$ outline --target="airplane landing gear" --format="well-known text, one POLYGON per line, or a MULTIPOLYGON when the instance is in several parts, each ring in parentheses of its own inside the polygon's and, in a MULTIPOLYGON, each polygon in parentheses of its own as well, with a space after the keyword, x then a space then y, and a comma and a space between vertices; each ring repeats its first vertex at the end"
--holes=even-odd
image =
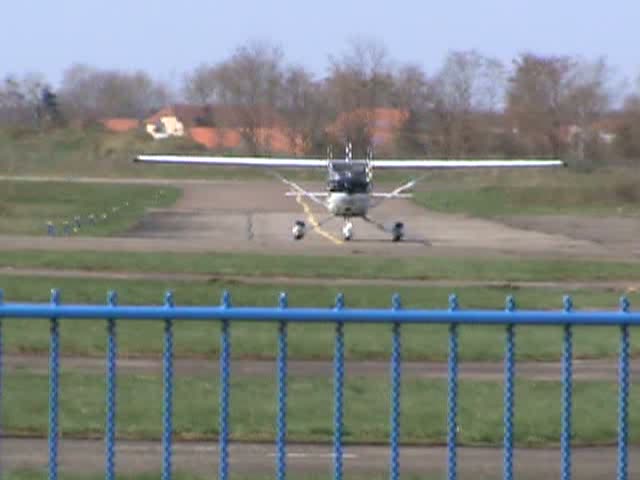
POLYGON ((349 241, 352 239, 353 233, 353 226, 352 222, 346 220, 342 229, 343 238, 345 241, 349 241))
POLYGON ((306 226, 304 221, 298 220, 297 221, 296 220, 292 229, 292 233, 294 240, 301 240, 304 236, 306 232, 306 226))
POLYGON ((404 226, 402 222, 395 222, 393 226, 391 231, 392 235, 392 240, 393 242, 397 242, 402 240, 404 236, 404 226))

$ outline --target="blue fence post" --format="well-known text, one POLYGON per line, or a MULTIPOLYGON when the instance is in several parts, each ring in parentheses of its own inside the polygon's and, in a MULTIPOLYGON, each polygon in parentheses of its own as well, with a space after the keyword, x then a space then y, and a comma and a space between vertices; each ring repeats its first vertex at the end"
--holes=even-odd
MULTIPOLYGON (((287 431, 287 359, 288 355, 287 334, 287 322, 283 321, 279 323, 277 372, 278 380, 278 402, 277 425, 277 480, 286 480, 286 469, 287 441, 286 443, 287 431)), ((288 307, 287 293, 282 292, 279 298, 279 306, 282 310, 288 307)))
MULTIPOLYGON (((2 415, 2 411, 3 393, 2 389, 3 381, 3 348, 2 325, 2 318, 0 315, 0 478, 3 478, 2 451, 2 432, 3 430, 1 421, 2 415)), ((4 300, 4 293, 2 289, 0 289, 0 308, 3 304, 4 300)))
MULTIPOLYGON (((390 467, 390 476, 391 480, 399 480, 400 476, 400 448, 399 450, 400 430, 401 396, 401 363, 402 359, 401 342, 401 326, 400 322, 394 322, 392 328, 391 374, 391 416, 390 421, 391 425, 390 446, 391 450, 390 467)), ((392 298, 392 310, 399 311, 402 307, 400 294, 394 294, 392 298)))
MULTIPOLYGON (((504 480, 513 480, 513 452, 514 440, 513 435, 515 386, 514 388, 515 374, 515 336, 513 324, 508 324, 506 328, 506 340, 504 364, 504 433, 503 446, 504 450, 503 471, 503 476, 504 480)), ((505 305, 505 311, 512 313, 516 311, 516 303, 513 296, 508 296, 505 305)))
MULTIPOLYGON (((173 320, 170 318, 165 318, 164 323, 163 373, 163 422, 162 445, 162 480, 170 480, 172 476, 172 445, 173 423, 173 320)), ((165 299, 164 304, 165 308, 170 309, 174 307, 174 299, 172 291, 168 291, 165 295, 165 299)))
MULTIPOLYGON (((562 480, 570 480, 572 476, 571 455, 572 410, 572 352, 573 348, 572 341, 572 327, 570 323, 566 323, 564 327, 562 362, 562 404, 561 447, 561 476, 562 480)), ((570 296, 563 297, 563 308, 565 313, 569 315, 573 308, 573 303, 570 296)))
MULTIPOLYGON (((107 344, 106 377, 107 386, 106 397, 106 417, 105 440, 105 480, 115 480, 115 441, 116 419, 116 366, 117 357, 116 326, 115 319, 109 318, 107 321, 107 344)), ((117 307, 117 293, 114 291, 110 291, 107 296, 107 302, 110 307, 117 307)))
MULTIPOLYGON (((344 372, 344 325, 343 320, 336 321, 336 330, 334 360, 334 437, 333 441, 334 459, 334 480, 341 480, 343 476, 343 455, 342 446, 343 424, 343 394, 344 372)), ((341 293, 336 296, 335 310, 342 310, 344 307, 344 295, 341 293)))
MULTIPOLYGON (((220 376, 220 408, 219 431, 219 480, 227 480, 229 467, 228 462, 229 413, 230 375, 230 340, 229 321, 223 318, 221 326, 220 376)), ((231 308, 231 297, 228 291, 224 291, 222 297, 221 306, 226 309, 231 308)))
MULTIPOLYGON (((458 427, 457 422, 458 388, 458 327, 456 323, 451 323, 449 327, 449 344, 448 367, 448 432, 447 436, 448 480, 454 480, 457 478, 457 431, 458 427)), ((459 306, 458 299, 455 294, 451 294, 448 300, 450 313, 458 310, 459 306)))
MULTIPOLYGON (((48 437, 49 455, 49 480, 57 480, 58 472, 58 410, 59 388, 59 324, 57 316, 50 319, 50 353, 49 366, 50 370, 49 379, 49 433, 48 437)), ((51 291, 51 304, 58 307, 60 303, 60 292, 55 289, 51 291)))
MULTIPOLYGON (((627 324, 623 324, 620 328, 621 332, 619 359, 619 382, 618 419, 618 455, 617 476, 618 480, 627 480, 628 476, 628 408, 629 386, 630 368, 629 363, 630 347, 629 328, 627 324)), ((629 314, 630 306, 629 300, 625 297, 620 298, 620 309, 622 314, 629 314)))

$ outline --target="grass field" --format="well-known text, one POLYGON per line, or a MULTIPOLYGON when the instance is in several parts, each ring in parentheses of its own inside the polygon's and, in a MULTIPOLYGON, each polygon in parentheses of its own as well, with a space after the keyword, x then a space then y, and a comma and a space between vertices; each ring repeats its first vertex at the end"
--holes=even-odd
MULTIPOLYGON (((504 288, 457 287, 461 308, 502 308, 506 294, 516 294, 519 309, 561 309, 562 290, 546 288, 513 289, 510 281, 551 281, 640 280, 638 264, 556 259, 406 258, 338 257, 102 252, 26 252, 0 252, 0 266, 87 270, 210 274, 211 282, 140 281, 0 276, 6 301, 48 301, 50 287, 61 287, 65 303, 104 303, 107 290, 117 289, 121 304, 161 304, 165 289, 174 289, 178 305, 217 305, 223 288, 229 288, 237 305, 276 305, 279 292, 287 289, 291 306, 331 307, 339 290, 346 294, 347 307, 390 307, 392 293, 400 292, 405 308, 446 308, 450 288, 430 288, 375 286, 338 288, 324 284, 299 286, 253 285, 216 279, 227 275, 347 278, 473 280, 503 282, 504 288)), ((432 172, 415 195, 418 203, 435 210, 487 217, 548 214, 636 215, 640 174, 631 169, 601 169, 588 174, 571 169, 524 171, 432 172)), ((180 178, 265 178, 261 171, 135 165, 130 160, 138 153, 206 153, 193 144, 178 139, 160 143, 138 134, 110 134, 95 130, 63 130, 44 135, 21 132, 0 132, 0 174, 180 178)), ((129 201, 129 212, 81 233, 106 236, 128 229, 146 207, 170 205, 179 195, 178 190, 166 187, 0 182, 0 232, 7 233, 45 234, 46 221, 60 222, 115 206, 111 201, 129 201)), ((346 378, 346 442, 387 442, 389 433, 389 378, 346 378)), ((560 385, 556 382, 519 381, 516 388, 516 440, 519 445, 549 445, 558 443, 560 428, 560 385)), ((446 381, 404 379, 402 397, 402 442, 443 443, 446 437, 446 381)), ((2 423, 5 434, 46 434, 48 377, 24 371, 4 373, 2 423)), ((289 440, 330 441, 332 433, 332 379, 291 377, 289 385, 289 440)), ((241 378, 232 378, 232 434, 235 440, 273 440, 277 399, 274 378, 241 378)), ((104 376, 62 371, 60 424, 65 435, 102 437, 104 418, 104 376)), ((462 444, 500 444, 503 438, 501 383, 460 381, 459 438, 462 444)), ((160 437, 162 383, 160 377, 119 375, 118 435, 133 438, 160 437)), ((612 382, 575 382, 574 387, 574 442, 578 444, 613 443, 616 438, 616 384, 612 382)), ((217 434, 217 378, 179 377, 176 384, 175 425, 178 438, 214 438, 217 434)), ((406 326, 402 328, 403 360, 445 360, 448 352, 447 326, 406 326)), ((232 325, 232 357, 273 359, 277 351, 277 326, 240 323, 232 325)), ((289 354, 292 359, 331 359, 334 347, 333 325, 293 325, 289 329, 289 354)), ((344 328, 347 359, 388 359, 391 347, 390 326, 359 325, 344 328)), ((177 322, 175 329, 176 355, 213 357, 219 354, 220 324, 213 322, 177 322)), ((162 322, 118 322, 118 354, 125 356, 143 355, 158 358, 162 350, 162 322)), ((62 354, 104 355, 106 344, 105 321, 61 321, 62 354)), ((556 327, 522 327, 516 329, 516 355, 519 360, 557 360, 561 353, 561 329, 556 327)), ((48 321, 2 319, 4 351, 46 353, 49 348, 48 321)), ((504 354, 504 328, 479 326, 460 328, 460 360, 501 360, 504 354)), ((575 328, 575 358, 612 358, 618 354, 619 332, 616 328, 575 328)), ((615 309, 624 288, 605 289, 576 289, 572 294, 577 309, 615 309)), ((377 183, 405 181, 405 173, 376 175, 377 183)), ((22 470, 6 477, 18 480, 42 479, 42 475, 22 470)), ((630 440, 640 442, 639 419, 631 415, 630 440)), ((632 332, 632 354, 640 355, 640 336, 632 332)), ((630 411, 640 407, 640 394, 632 389, 630 411)), ((292 173, 296 179, 321 179, 321 174, 292 173)), ((640 302, 639 293, 630 293, 632 303, 640 302)))
POLYGON ((89 184, 54 182, 38 182, 0 181, 0 231, 4 234, 24 234, 47 235, 47 222, 52 221, 60 234, 65 221, 72 225, 75 216, 80 216, 82 222, 81 231, 82 235, 96 236, 113 234, 128 230, 143 214, 146 207, 165 207, 173 204, 179 198, 180 190, 172 187, 143 186, 108 184, 89 184), (95 225, 88 222, 88 217, 92 213, 96 219, 95 225))
MULTIPOLYGON (((111 133, 98 128, 79 129, 69 128, 42 133, 22 130, 0 130, 0 174, 24 175, 35 174, 106 176, 112 177, 203 178, 268 178, 265 173, 256 169, 182 167, 165 165, 145 166, 133 164, 132 158, 140 153, 207 154, 203 147, 187 139, 178 138, 156 141, 143 132, 111 133)), ((458 171, 431 171, 423 184, 436 189, 444 188, 450 190, 477 188, 494 185, 529 186, 549 185, 558 187, 569 186, 589 188, 594 185, 633 185, 640 175, 636 169, 627 167, 602 167, 592 172, 578 170, 574 168, 558 168, 529 170, 513 169, 491 169, 462 173, 458 171)), ((385 172, 376 173, 376 182, 404 182, 408 177, 420 175, 416 172, 385 172)), ((324 179, 324 172, 316 173, 294 171, 293 178, 324 179)), ((343 147, 337 146, 336 153, 343 147)))
POLYGON ((416 203, 430 209, 450 213, 464 213, 482 217, 489 217, 513 215, 556 215, 560 214, 597 215, 615 214, 622 215, 639 215, 638 205, 640 201, 640 191, 637 187, 637 179, 612 185, 568 186, 534 186, 516 187, 508 185, 494 185, 465 190, 435 190, 418 192, 415 197, 416 203))
POLYGON ((451 213, 462 213, 484 217, 519 215, 556 215, 560 214, 583 215, 637 215, 640 201, 640 191, 637 187, 640 177, 640 171, 630 168, 610 168, 587 172, 581 172, 570 169, 529 170, 525 171, 510 170, 475 172, 464 174, 457 172, 443 172, 421 185, 415 195, 415 200, 418 204, 434 210, 451 213))
POLYGON ((587 260, 498 258, 490 259, 475 257, 417 257, 395 258, 347 256, 333 257, 329 256, 273 255, 238 253, 231 255, 227 253, 96 252, 86 251, 66 252, 26 251, 16 250, 12 251, 0 251, 0 266, 63 269, 76 269, 94 271, 117 271, 209 274, 213 276, 233 275, 259 277, 290 276, 312 278, 344 278, 442 280, 475 280, 504 282, 527 281, 585 281, 608 280, 640 280, 640 269, 635 262, 612 262, 587 260))
MULTIPOLYGON (((388 441, 389 429, 390 392, 388 382, 375 379, 352 378, 346 377, 345 384, 345 442, 382 443, 388 441)), ((443 380, 404 380, 402 388, 402 442, 441 444, 446 440, 447 383, 443 380)), ((288 437, 292 441, 331 441, 333 429, 332 379, 289 377, 288 437)), ((559 442, 561 384, 554 382, 518 381, 516 385, 516 442, 520 445, 539 445, 559 442)), ((271 440, 275 437, 276 389, 272 378, 231 378, 231 438, 238 440, 271 440)), ((118 436, 130 438, 161 438, 161 419, 162 378, 158 376, 120 375, 118 379, 118 436)), ((459 439, 462 444, 499 444, 502 440, 503 390, 501 384, 493 382, 461 381, 459 385, 459 439)), ((101 436, 104 428, 104 379, 102 375, 63 373, 60 380, 60 418, 62 434, 66 436, 101 436)), ((215 438, 218 432, 218 381, 214 377, 183 377, 176 378, 174 404, 174 430, 177 438, 215 438)), ((21 372, 6 374, 3 413, 3 431, 8 434, 46 434, 48 422, 47 376, 21 372)), ((608 401, 618 393, 614 382, 575 382, 574 387, 574 443, 579 444, 601 444, 616 441, 616 402, 608 401), (597 406, 598 415, 592 415, 597 406)), ((630 416, 630 441, 640 441, 639 418, 630 416)), ((640 393, 632 389, 630 400, 630 412, 640 407, 640 393)))
MULTIPOLYGON (((164 165, 147 165, 135 164, 132 160, 136 155, 157 153, 174 154, 195 154, 203 155, 207 153, 202 146, 182 137, 156 141, 144 132, 113 133, 97 128, 84 129, 68 128, 48 132, 44 134, 22 130, 18 131, 0 130, 0 174, 11 175, 37 175, 114 177, 177 178, 270 178, 262 171, 254 169, 222 168, 218 169, 164 165)), ((313 174, 298 172, 296 178, 315 178, 313 174)))
MULTIPOLYGON (((176 305, 218 305, 223 285, 182 282, 101 280, 0 277, 0 288, 5 289, 5 302, 26 301, 48 302, 50 287, 62 288, 62 301, 68 303, 104 303, 108 289, 118 290, 121 304, 162 304, 164 290, 169 287, 175 290, 176 305)), ((447 308, 448 288, 391 288, 383 286, 344 288, 347 307, 368 307, 389 308, 392 293, 401 292, 405 308, 447 308)), ((233 326, 233 355, 237 357, 273 358, 277 350, 276 325, 262 325, 240 322, 233 326)), ((106 346, 104 321, 63 321, 61 332, 63 353, 101 356, 106 346)), ((390 352, 390 327, 371 325, 346 326, 345 336, 347 357, 360 359, 387 358, 390 352)), ((403 327, 403 353, 406 359, 445 359, 447 354, 447 328, 443 326, 413 326, 403 327)), ((332 325, 308 325, 294 324, 289 330, 291 358, 330 358, 333 352, 334 330, 332 325)), ((162 322, 120 321, 119 326, 119 351, 125 355, 156 355, 162 350, 162 322)), ((500 327, 480 326, 461 328, 460 358, 472 360, 499 360, 503 357, 504 331, 500 327)), ((219 343, 219 325, 214 322, 185 322, 177 323, 175 334, 175 348, 179 355, 217 355, 219 343)), ((559 359, 561 344, 561 331, 559 327, 522 327, 517 330, 517 357, 524 359, 559 359)), ((4 321, 5 349, 10 352, 29 351, 47 352, 49 338, 46 320, 13 320, 4 321)), ((575 330, 575 355, 582 358, 611 357, 617 354, 619 333, 616 328, 582 327, 575 330)), ((332 307, 338 288, 322 285, 288 286, 290 306, 332 307)), ((470 287, 457 290, 461 308, 503 308, 505 296, 513 291, 509 289, 470 287)), ((275 285, 235 285, 230 289, 235 305, 277 305, 278 294, 286 287, 275 285)), ((548 289, 527 289, 517 294, 518 308, 537 309, 561 309, 561 292, 548 289)), ((580 290, 573 293, 575 308, 617 308, 617 296, 614 292, 580 290)), ((632 334, 632 352, 640 352, 640 338, 632 334)), ((632 303, 639 297, 637 293, 630 296, 632 303)))

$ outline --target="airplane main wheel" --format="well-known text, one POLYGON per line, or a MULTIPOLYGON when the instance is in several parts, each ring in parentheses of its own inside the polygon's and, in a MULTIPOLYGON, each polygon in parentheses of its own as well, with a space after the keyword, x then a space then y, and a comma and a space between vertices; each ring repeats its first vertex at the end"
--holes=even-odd
POLYGON ((292 229, 292 235, 295 241, 296 240, 301 240, 304 236, 306 232, 306 227, 305 222, 301 221, 302 220, 297 220, 294 224, 293 228, 292 229))
POLYGON ((397 242, 402 240, 404 236, 404 226, 402 222, 396 222, 393 227, 392 230, 392 240, 393 242, 397 242))
POLYGON ((345 222, 345 223, 342 230, 343 238, 345 241, 349 241, 352 239, 353 233, 353 224, 350 222, 345 222))

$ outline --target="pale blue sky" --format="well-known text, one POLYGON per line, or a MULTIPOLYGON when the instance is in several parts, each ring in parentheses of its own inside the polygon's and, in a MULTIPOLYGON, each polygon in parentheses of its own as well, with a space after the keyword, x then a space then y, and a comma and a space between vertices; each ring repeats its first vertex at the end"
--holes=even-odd
POLYGON ((282 46, 288 59, 304 64, 321 76, 326 70, 328 55, 339 53, 353 36, 370 36, 384 43, 395 60, 420 62, 429 73, 436 69, 449 49, 475 49, 508 61, 519 52, 527 50, 543 53, 580 54, 589 57, 605 55, 621 76, 634 77, 640 73, 640 2, 629 0, 590 1, 586 0, 450 0, 428 1, 324 0, 313 2, 282 0, 259 1, 149 0, 25 0, 3 2, 0 35, 0 75, 41 70, 55 85, 64 69, 74 62, 84 62, 99 67, 140 68, 168 81, 179 81, 185 71, 202 62, 219 60, 248 39, 268 39, 282 46))

